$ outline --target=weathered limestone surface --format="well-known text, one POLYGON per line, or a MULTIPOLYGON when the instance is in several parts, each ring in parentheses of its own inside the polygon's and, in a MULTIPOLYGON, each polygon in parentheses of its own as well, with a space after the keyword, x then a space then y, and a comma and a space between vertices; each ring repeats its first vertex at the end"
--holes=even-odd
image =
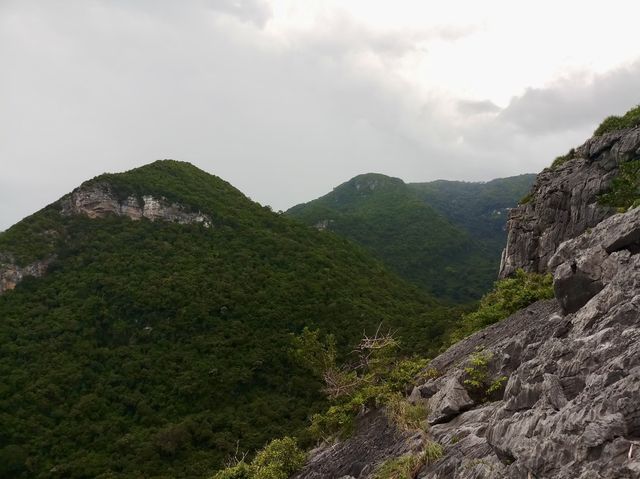
MULTIPOLYGON (((136 221, 144 218, 151 221, 164 221, 182 224, 200 224, 208 228, 212 226, 212 221, 209 216, 201 213, 188 211, 181 205, 168 203, 164 198, 156 198, 150 195, 145 195, 140 199, 131 196, 123 200, 119 199, 108 183, 89 183, 81 186, 68 195, 59 200, 60 214, 64 216, 81 215, 91 218, 103 218, 109 215, 124 216, 136 221)), ((0 252, 0 294, 13 289, 25 276, 41 277, 46 271, 53 258, 48 258, 22 266, 18 265, 11 256, 0 252)))
POLYGON ((576 237, 615 212, 611 209, 597 204, 597 196, 606 191, 617 172, 620 164, 640 157, 640 127, 619 131, 592 138, 576 150, 574 158, 554 170, 548 169, 539 174, 532 190, 530 201, 515 208, 510 212, 507 243, 502 256, 499 277, 507 277, 519 268, 534 272, 545 272, 549 270, 549 261, 562 241, 576 237))
MULTIPOLYGON (((555 271, 554 283, 557 299, 538 302, 460 342, 430 362, 442 375, 414 388, 409 399, 427 399, 431 410, 429 435, 444 447, 444 456, 436 462, 423 468, 417 476, 423 479, 544 479, 640 479, 640 253, 640 208, 612 216, 578 237, 563 243, 548 262, 555 271), (481 347, 489 357, 489 378, 508 377, 504 390, 493 402, 481 403, 465 390, 464 369, 469 357, 481 347)), ((393 435, 387 422, 384 427, 370 422, 357 436, 333 447, 330 455, 315 454, 299 478, 332 478, 347 475, 356 478, 371 478, 376 466, 385 460, 416 449, 407 437, 393 435), (358 468, 349 471, 347 464, 361 457, 358 468), (374 448, 374 454, 367 456, 360 452, 367 447, 374 448)))
POLYGON ((186 224, 200 223, 209 228, 212 224, 211 219, 205 214, 186 211, 181 205, 168 203, 165 199, 146 195, 142 196, 141 201, 135 197, 131 196, 123 200, 119 199, 113 192, 109 184, 105 183, 95 183, 87 186, 83 185, 61 200, 61 214, 66 215, 72 215, 76 214, 88 216, 90 218, 101 218, 109 215, 126 216, 134 220, 145 218, 152 221, 158 220, 186 224))

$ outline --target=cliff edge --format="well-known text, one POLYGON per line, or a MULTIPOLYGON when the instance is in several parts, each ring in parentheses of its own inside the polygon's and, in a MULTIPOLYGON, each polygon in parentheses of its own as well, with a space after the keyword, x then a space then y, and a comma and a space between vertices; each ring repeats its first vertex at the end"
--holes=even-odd
POLYGON ((438 376, 415 384, 407 400, 427 405, 429 429, 411 435, 396 429, 380 411, 370 411, 360 416, 357 431, 350 439, 316 449, 298 478, 380 478, 381 466, 398 458, 422 455, 426 438, 440 445, 441 453, 418 464, 406 477, 426 479, 534 479, 640 478, 640 239, 640 207, 621 213, 599 204, 598 197, 608 190, 622 163, 640 158, 640 127, 591 138, 560 165, 540 173, 529 200, 510 213, 508 243, 503 256, 501 274, 504 278, 520 268, 532 272, 553 272, 555 299, 540 301, 458 343, 431 361, 430 367, 438 376), (489 386, 485 394, 478 394, 477 385, 479 379, 489 386))

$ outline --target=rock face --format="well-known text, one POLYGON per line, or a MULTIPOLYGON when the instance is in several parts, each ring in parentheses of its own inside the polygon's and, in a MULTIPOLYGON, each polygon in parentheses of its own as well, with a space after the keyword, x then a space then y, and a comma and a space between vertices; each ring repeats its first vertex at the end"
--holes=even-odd
MULTIPOLYGON (((548 263, 555 268, 554 285, 559 300, 541 301, 460 342, 432 361, 430 365, 441 373, 440 377, 416 386, 410 397, 428 399, 431 413, 429 434, 444 447, 444 456, 436 462, 423 468, 416 477, 427 479, 460 478, 543 479, 640 478, 640 253, 640 207, 629 212, 612 216, 581 236, 563 243, 548 263), (465 390, 464 371, 470 356, 480 348, 489 360, 487 371, 489 381, 505 375, 508 379, 503 392, 492 402, 482 402, 465 390), (585 287, 588 282, 598 286, 585 287)), ((336 447, 330 459, 314 456, 307 471, 300 478, 339 477, 348 474, 356 478, 370 478, 375 467, 386 459, 411 450, 404 438, 398 438, 394 448, 389 431, 383 429, 384 446, 357 471, 350 471, 340 462, 363 445, 359 435, 336 447)), ((369 427, 366 435, 368 442, 373 433, 369 427)))
MULTIPOLYGON (((618 214, 597 204, 597 196, 606 190, 622 162, 640 158, 640 127, 591 139, 578 149, 575 158, 556 169, 543 171, 534 187, 532 201, 513 210, 509 223, 509 242, 503 256, 501 276, 507 276, 519 268, 534 272, 553 272, 555 299, 538 302, 454 345, 429 364, 441 375, 414 387, 408 400, 429 402, 429 435, 444 448, 444 457, 421 468, 416 477, 423 479, 623 479, 640 478, 640 208, 618 214), (468 379, 472 356, 483 355, 486 369, 483 396, 468 379)), ((345 464, 377 432, 368 425, 365 442, 359 434, 335 447, 330 456, 314 455, 300 478, 333 478, 348 475, 358 479, 374 477, 376 467, 388 459, 417 449, 398 436, 395 446, 387 425, 378 431, 384 445, 354 471, 345 464)))
POLYGON ((547 169, 539 175, 533 187, 529 202, 520 205, 511 211, 508 223, 508 237, 506 247, 503 253, 499 275, 503 278, 510 275, 518 268, 534 272, 548 272, 548 263, 557 248, 563 241, 576 237, 614 213, 612 209, 601 206, 597 203, 597 196, 607 190, 612 179, 617 175, 620 163, 640 158, 640 127, 614 132, 592 138, 575 150, 575 158, 554 169, 547 169))
POLYGON ((152 221, 158 220, 186 224, 199 223, 209 228, 212 224, 211 219, 206 215, 199 213, 188 212, 181 205, 168 203, 163 197, 159 199, 149 195, 142 196, 141 200, 131 195, 123 201, 116 196, 108 183, 95 183, 87 186, 83 185, 61 200, 61 214, 66 215, 72 215, 76 214, 88 216, 90 218, 100 218, 110 215, 125 216, 135 220, 145 218, 152 221))
MULTIPOLYGON (((184 207, 178 204, 170 204, 163 198, 158 199, 150 195, 144 195, 141 199, 131 196, 123 200, 119 199, 108 183, 95 183, 81 186, 59 201, 60 214, 64 216, 83 215, 92 218, 102 218, 109 215, 126 216, 133 220, 147 219, 151 221, 164 221, 182 224, 200 224, 207 228, 212 226, 211 218, 205 214, 186 211, 184 207)), ((37 261, 25 266, 18 265, 12 258, 0 253, 0 294, 13 289, 26 276, 40 277, 44 275, 53 258, 37 261)))
POLYGON ((6 291, 14 289, 19 282, 26 276, 41 277, 46 271, 50 260, 42 261, 37 261, 25 266, 19 266, 10 258, 4 256, 0 256, 0 295, 6 291))

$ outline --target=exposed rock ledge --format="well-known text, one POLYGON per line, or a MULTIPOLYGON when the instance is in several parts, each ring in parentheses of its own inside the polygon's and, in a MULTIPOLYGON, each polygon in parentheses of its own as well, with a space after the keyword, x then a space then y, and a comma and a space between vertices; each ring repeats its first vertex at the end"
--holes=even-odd
POLYGON ((640 127, 631 129, 618 131, 591 138, 575 151, 576 158, 553 170, 547 169, 539 174, 533 187, 529 202, 518 206, 511 211, 508 223, 508 234, 507 243, 503 253, 499 276, 503 278, 510 275, 518 268, 534 272, 548 272, 548 263, 558 246, 564 241, 576 237, 615 212, 611 209, 597 204, 598 195, 605 192, 616 175, 620 164, 640 157, 640 127))
POLYGON ((26 276, 40 277, 43 276, 51 260, 37 261, 23 267, 17 265, 9 258, 0 255, 0 294, 15 288, 18 283, 26 276))
MULTIPOLYGON (((420 479, 640 479, 640 253, 640 207, 627 213, 614 215, 583 235, 563 243, 550 263, 555 266, 554 287, 559 300, 539 302, 455 345, 430 363, 443 375, 415 387, 411 397, 429 401, 431 427, 429 434, 444 447, 444 457, 418 473, 420 479), (508 380, 503 393, 494 402, 480 403, 464 392, 464 367, 469 356, 478 346, 493 354, 489 367, 490 377, 507 376, 508 380), (584 288, 585 283, 597 283, 597 287, 584 288)), ((337 478, 347 475, 357 478, 371 478, 376 465, 411 448, 403 436, 396 439, 381 425, 377 435, 369 421, 367 427, 351 440, 314 455, 299 478, 337 478), (379 437, 384 446, 378 449, 375 458, 366 457, 362 452, 363 441, 375 442, 371 438, 379 437), (355 470, 349 468, 349 461, 361 463, 355 470)))
POLYGON ((72 215, 76 214, 88 216, 90 218, 100 218, 110 215, 125 216, 135 220, 145 218, 151 221, 159 220, 184 224, 201 224, 207 227, 212 227, 212 222, 210 217, 199 212, 195 213, 186 211, 182 205, 169 203, 163 198, 159 199, 149 195, 142 196, 141 201, 132 195, 124 200, 118 199, 108 183, 95 183, 87 186, 83 185, 61 200, 61 214, 66 215, 72 215))

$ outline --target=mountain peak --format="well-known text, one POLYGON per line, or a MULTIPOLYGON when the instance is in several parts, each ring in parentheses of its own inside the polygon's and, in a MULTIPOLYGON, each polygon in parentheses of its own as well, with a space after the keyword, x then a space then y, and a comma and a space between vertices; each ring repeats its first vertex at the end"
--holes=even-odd
POLYGON ((405 184, 403 180, 378 173, 367 173, 365 174, 361 174, 354 177, 342 185, 340 186, 346 186, 353 187, 359 191, 372 191, 379 189, 393 187, 404 186, 405 184))

